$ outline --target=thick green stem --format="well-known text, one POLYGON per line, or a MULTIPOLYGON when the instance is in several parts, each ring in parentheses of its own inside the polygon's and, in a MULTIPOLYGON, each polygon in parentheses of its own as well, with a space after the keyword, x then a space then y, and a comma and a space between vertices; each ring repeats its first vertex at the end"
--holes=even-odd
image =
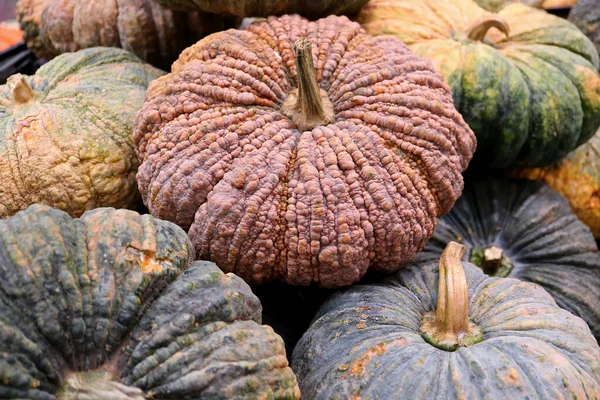
POLYGON ((483 333, 480 328, 469 320, 468 305, 469 301, 466 277, 462 265, 461 259, 465 251, 465 246, 451 241, 446 247, 440 258, 439 269, 438 297, 436 310, 424 315, 421 327, 421 334, 427 342, 443 350, 453 351, 462 346, 466 346, 477 343, 483 339, 483 333))
POLYGON ((508 37, 510 33, 510 29, 508 23, 502 18, 496 15, 486 15, 474 23, 465 31, 467 36, 470 40, 477 41, 483 41, 489 29, 493 27, 496 28, 502 32, 508 37))
POLYGON ((310 41, 306 38, 297 40, 294 44, 295 59, 298 77, 298 88, 288 95, 288 97, 282 106, 282 113, 292 119, 301 132, 313 129, 317 126, 331 124, 335 119, 333 106, 325 91, 319 88, 316 76, 312 53, 312 46, 310 41))
POLYGON ((10 76, 7 80, 7 83, 11 91, 14 101, 20 104, 24 104, 28 102, 35 97, 35 94, 25 79, 25 78, 21 73, 10 76))

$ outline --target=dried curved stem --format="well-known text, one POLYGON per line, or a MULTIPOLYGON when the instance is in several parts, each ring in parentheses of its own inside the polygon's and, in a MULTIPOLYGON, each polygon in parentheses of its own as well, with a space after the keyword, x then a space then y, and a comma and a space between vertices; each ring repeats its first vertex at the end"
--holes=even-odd
POLYGON ((325 92, 319 88, 316 76, 312 53, 312 44, 307 38, 297 40, 294 44, 295 60, 297 69, 298 79, 298 89, 289 95, 282 107, 282 112, 291 119, 293 120, 300 131, 305 131, 313 129, 317 126, 326 125, 334 121, 335 118, 332 105, 325 92))
POLYGON ((508 37, 510 33, 510 29, 508 23, 502 18, 496 15, 488 15, 483 17, 474 23, 468 28, 466 30, 467 37, 472 40, 477 41, 483 41, 489 29, 493 27, 496 28, 502 32, 508 37))
POLYGON ((465 246, 455 242, 449 242, 442 254, 439 263, 439 276, 437 305, 435 311, 424 315, 421 327, 421 333, 427 342, 441 349, 451 351, 455 350, 459 347, 474 344, 483 339, 483 333, 480 328, 469 320, 469 301, 467 281, 461 260, 466 250, 465 246))

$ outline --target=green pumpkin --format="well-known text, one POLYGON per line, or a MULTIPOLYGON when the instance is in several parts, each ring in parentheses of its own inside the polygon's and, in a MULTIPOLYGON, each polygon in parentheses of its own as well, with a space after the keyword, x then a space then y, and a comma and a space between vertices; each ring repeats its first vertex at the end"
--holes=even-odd
POLYGON ((293 399, 299 397, 296 380, 286 360, 283 341, 270 327, 261 325, 261 305, 246 283, 234 275, 222 273, 212 262, 192 262, 194 250, 183 230, 171 223, 131 211, 101 208, 87 212, 79 219, 72 219, 64 212, 41 205, 34 205, 10 218, 0 221, 0 399, 64 400, 85 399, 91 400, 194 399, 293 399))
POLYGON ((367 32, 374 35, 393 34, 405 42, 419 56, 430 59, 437 71, 443 75, 452 92, 455 105, 477 136, 477 150, 473 162, 480 167, 536 167, 548 165, 560 159, 576 147, 589 139, 600 125, 600 91, 599 56, 593 44, 576 26, 563 19, 519 3, 511 3, 496 14, 486 12, 471 0, 433 0, 425 2, 418 0, 371 0, 361 11, 357 18, 367 32))
POLYGON ((322 306, 311 326, 296 346, 292 361, 304 399, 600 399, 600 348, 583 320, 558 307, 552 297, 539 285, 508 278, 488 277, 476 266, 460 260, 465 247, 454 242, 449 244, 438 262, 412 265, 379 284, 356 286, 333 296, 322 306))
POLYGON ((592 232, 572 211, 567 200, 548 186, 539 182, 484 180, 467 184, 463 193, 452 210, 438 221, 434 234, 421 253, 416 254, 415 262, 425 263, 437 260, 449 241, 456 241, 466 246, 467 250, 463 259, 480 267, 490 276, 509 277, 536 283, 545 288, 553 297, 558 305, 585 320, 596 338, 600 341, 600 256, 592 232))
POLYGON ((595 45, 598 52, 600 52, 600 0, 578 0, 574 7, 571 10, 568 16, 568 20, 570 21, 586 34, 595 45))
POLYGON ((542 8, 542 3, 543 5, 544 0, 475 0, 476 3, 481 7, 486 10, 494 12, 498 12, 500 10, 505 6, 511 3, 518 1, 529 6, 538 8, 542 8))

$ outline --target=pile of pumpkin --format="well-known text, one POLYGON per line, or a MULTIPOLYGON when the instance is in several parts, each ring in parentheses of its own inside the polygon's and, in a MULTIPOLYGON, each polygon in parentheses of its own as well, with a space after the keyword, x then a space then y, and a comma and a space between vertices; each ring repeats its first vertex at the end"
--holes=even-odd
POLYGON ((19 0, 17 14, 28 48, 47 61, 33 76, 12 75, 0 93, 0 399, 314 399, 489 398, 600 399, 600 254, 594 237, 600 237, 600 0, 578 0, 568 21, 537 8, 553 2, 469 0, 127 0, 19 0), (299 334, 289 332, 291 325, 303 327, 299 334))

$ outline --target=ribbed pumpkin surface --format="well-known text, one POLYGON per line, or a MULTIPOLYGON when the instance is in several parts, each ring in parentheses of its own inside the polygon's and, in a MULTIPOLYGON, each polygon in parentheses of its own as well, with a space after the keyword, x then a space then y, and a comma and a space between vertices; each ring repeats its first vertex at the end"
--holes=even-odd
POLYGON ((596 338, 600 340, 600 254, 590 230, 573 214, 566 199, 547 186, 539 182, 486 180, 468 184, 454 208, 438 222, 435 233, 423 250, 415 257, 415 262, 424 263, 438 260, 448 242, 455 241, 465 245, 467 250, 463 259, 485 268, 481 255, 485 250, 495 247, 503 251, 505 257, 498 269, 487 271, 489 275, 497 274, 535 283, 545 288, 560 306, 585 320, 596 338))
POLYGON ((260 325, 261 305, 247 285, 236 276, 223 274, 213 263, 199 262, 188 265, 193 258, 193 248, 184 232, 173 224, 130 211, 102 208, 85 213, 81 219, 72 219, 65 213, 45 206, 35 205, 11 218, 0 221, 0 397, 4 399, 162 399, 211 398, 216 399, 299 398, 295 378, 287 364, 282 340, 268 327, 260 325), (89 370, 109 373, 115 381, 72 397, 57 393, 66 391, 75 373, 89 370))
POLYGON ((450 92, 429 62, 414 56, 396 37, 372 38, 345 17, 329 17, 312 23, 298 16, 284 16, 253 24, 245 31, 228 31, 212 35, 184 51, 169 74, 152 82, 136 122, 133 136, 141 163, 137 177, 144 201, 153 215, 188 228, 199 257, 214 260, 224 271, 232 271, 254 284, 277 279, 301 286, 314 282, 327 287, 345 286, 359 280, 370 266, 385 271, 396 270, 401 263, 409 261, 434 231, 435 217, 448 211, 463 188, 462 174, 475 150, 475 137, 453 106, 450 92), (301 37, 310 41, 318 85, 333 108, 333 122, 304 131, 282 112, 283 104, 298 85, 293 45, 301 37))
POLYGON ((292 366, 298 377, 303 398, 310 399, 543 399, 594 399, 600 397, 600 348, 583 320, 558 307, 552 297, 540 286, 514 279, 487 277, 480 269, 469 263, 463 262, 469 290, 469 318, 483 330, 484 338, 478 343, 452 351, 441 350, 427 343, 419 332, 423 315, 435 308, 438 295, 438 262, 426 264, 414 264, 380 284, 357 286, 335 295, 322 306, 313 323, 294 350, 292 366))
POLYGON ((224 19, 214 15, 206 15, 202 13, 180 13, 162 8, 151 0, 20 0, 17 6, 17 14, 28 47, 39 57, 50 59, 60 54, 97 46, 116 47, 128 50, 147 62, 164 69, 168 69, 170 65, 184 48, 209 33, 226 28, 224 19))
POLYGON ((600 52, 600 0, 578 0, 576 4, 573 7, 569 14, 568 19, 586 34, 595 45, 598 52, 600 52))
POLYGON ((543 181, 567 198, 575 214, 589 227, 596 238, 600 238, 600 129, 592 139, 572 152, 555 165, 541 169, 526 169, 513 171, 512 176, 543 181))
POLYGON ((265 17, 290 13, 297 13, 307 17, 316 18, 322 17, 333 14, 352 14, 357 12, 368 0, 220 0, 216 1, 210 0, 154 0, 165 7, 180 10, 200 10, 217 14, 225 14, 236 15, 242 17, 265 17))
POLYGON ((79 216, 89 209, 105 206, 121 208, 135 207, 140 202, 135 179, 138 163, 130 137, 135 114, 141 106, 148 83, 164 73, 140 61, 130 53, 120 49, 93 48, 60 56, 41 67, 34 76, 25 76, 14 85, 0 85, 0 218, 5 218, 35 203, 44 203, 66 211, 73 216, 79 216))
POLYGON ((436 69, 442 74, 451 88, 456 106, 477 136, 478 145, 475 163, 482 167, 546 166, 559 160, 572 150, 589 139, 600 125, 600 76, 597 71, 599 64, 598 52, 588 38, 571 23, 563 19, 519 3, 509 4, 496 14, 488 13, 471 0, 371 0, 361 11, 357 18, 368 33, 376 35, 393 34, 408 44, 417 55, 431 60, 436 69), (499 31, 496 27, 502 27, 508 31, 508 35, 499 31))

